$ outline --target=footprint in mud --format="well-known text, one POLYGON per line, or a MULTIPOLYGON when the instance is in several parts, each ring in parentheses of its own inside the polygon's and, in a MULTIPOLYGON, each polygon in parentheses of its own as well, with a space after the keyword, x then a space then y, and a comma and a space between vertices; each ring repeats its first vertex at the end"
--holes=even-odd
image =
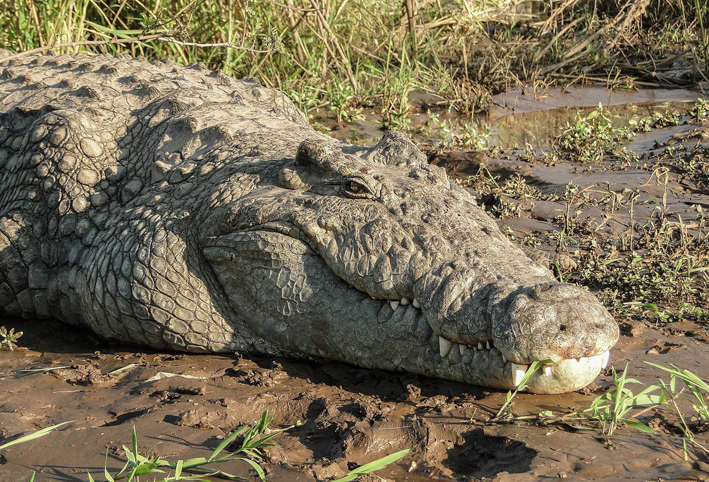
POLYGON ((528 447, 525 443, 500 436, 486 435, 483 429, 476 429, 462 434, 462 441, 448 450, 448 456, 442 463, 456 475, 465 476, 471 476, 475 478, 492 477, 501 472, 516 473, 523 473, 529 471, 532 460, 536 457, 537 451, 528 447))

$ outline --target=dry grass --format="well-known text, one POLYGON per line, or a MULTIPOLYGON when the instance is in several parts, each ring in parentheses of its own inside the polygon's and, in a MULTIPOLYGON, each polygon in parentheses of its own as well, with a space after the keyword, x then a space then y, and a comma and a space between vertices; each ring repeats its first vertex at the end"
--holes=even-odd
POLYGON ((709 8, 702 0, 547 0, 406 0, 227 0, 205 1, 119 0, 113 3, 100 0, 0 0, 0 45, 17 52, 69 43, 75 45, 57 51, 125 52, 150 58, 169 58, 185 64, 198 61, 236 76, 253 76, 288 93, 298 105, 307 110, 319 107, 331 108, 340 121, 355 118, 363 107, 379 109, 386 127, 399 127, 410 112, 409 94, 416 89, 430 89, 440 96, 442 104, 468 114, 485 108, 491 94, 520 83, 598 80, 624 85, 639 83, 683 85, 706 81, 707 59, 706 19, 709 8))

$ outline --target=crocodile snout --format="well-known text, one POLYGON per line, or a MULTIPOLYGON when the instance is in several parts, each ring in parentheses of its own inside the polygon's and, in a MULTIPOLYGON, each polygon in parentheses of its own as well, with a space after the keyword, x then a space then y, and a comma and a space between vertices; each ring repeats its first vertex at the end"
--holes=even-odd
POLYGON ((536 360, 551 360, 558 362, 565 360, 596 356, 605 353, 614 345, 618 338, 618 327, 610 314, 587 289, 574 285, 550 282, 536 285, 511 295, 508 304, 507 313, 500 322, 495 324, 493 331, 498 347, 507 358, 519 364, 528 364, 536 360))

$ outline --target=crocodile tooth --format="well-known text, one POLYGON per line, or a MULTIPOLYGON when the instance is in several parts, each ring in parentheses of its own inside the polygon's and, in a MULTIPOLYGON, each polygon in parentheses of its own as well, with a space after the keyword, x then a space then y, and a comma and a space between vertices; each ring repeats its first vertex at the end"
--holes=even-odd
POLYGON ((419 300, 414 299, 412 303, 415 308, 420 308, 421 306, 419 302, 417 301, 419 300))
POLYGON ((551 376, 552 372, 552 366, 550 365, 545 365, 543 368, 543 372, 545 376, 551 376))
POLYGON ((519 386, 528 368, 528 365, 519 365, 511 362, 511 367, 513 378, 513 383, 515 387, 519 386))
POLYGON ((467 350, 467 346, 463 344, 458 344, 458 346, 461 356, 463 356, 467 350))
POLYGON ((405 306, 410 304, 410 300, 408 298, 404 297, 402 297, 400 301, 400 304, 404 306, 405 306))
POLYGON ((486 341, 486 349, 490 350, 489 349, 491 348, 490 343, 489 341, 486 341))
POLYGON ((478 351, 479 350, 482 350, 483 348, 483 347, 482 343, 479 342, 477 346, 478 351))
POLYGON ((608 351, 603 354, 602 355, 602 367, 604 370, 607 366, 609 361, 610 355, 610 351, 609 353, 608 351))
POLYGON ((442 358, 443 358, 447 357, 451 350, 453 343, 453 342, 441 336, 439 336, 439 351, 442 358))
POLYGON ((507 360, 505 356, 503 355, 502 354, 502 359, 503 363, 507 363, 507 360))
POLYGON ((391 299, 390 304, 392 310, 396 310, 401 302, 397 301, 392 300, 391 299))

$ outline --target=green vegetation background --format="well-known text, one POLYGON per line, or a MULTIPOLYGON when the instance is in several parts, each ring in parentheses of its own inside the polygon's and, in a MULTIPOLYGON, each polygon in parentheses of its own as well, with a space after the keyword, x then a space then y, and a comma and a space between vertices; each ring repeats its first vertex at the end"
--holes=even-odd
POLYGON ((705 0, 262 0, 144 0, 0 0, 0 46, 16 52, 71 43, 58 52, 91 51, 142 55, 152 59, 169 59, 186 64, 197 62, 237 77, 250 76, 259 78, 263 84, 284 90, 305 111, 320 107, 331 109, 340 120, 350 120, 364 108, 380 110, 385 127, 401 127, 410 111, 408 93, 423 86, 440 95, 441 104, 467 114, 487 107, 491 94, 520 83, 599 80, 615 85, 686 85, 707 81, 708 49, 706 25, 709 3, 705 0))

